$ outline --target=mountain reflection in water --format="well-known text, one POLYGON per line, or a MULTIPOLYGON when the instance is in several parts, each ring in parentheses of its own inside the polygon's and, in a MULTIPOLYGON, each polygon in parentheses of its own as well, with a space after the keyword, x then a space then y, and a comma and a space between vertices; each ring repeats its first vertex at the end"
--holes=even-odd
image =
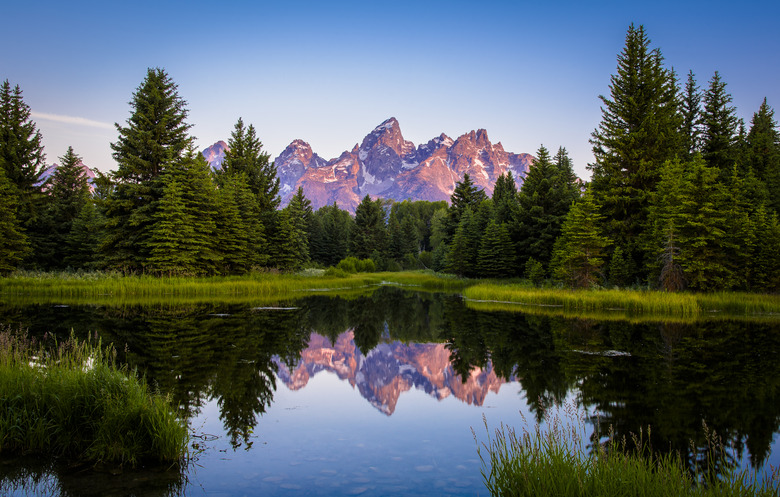
POLYGON ((350 330, 340 335, 334 345, 325 337, 312 332, 308 347, 301 352, 301 361, 291 370, 282 363, 278 364, 278 376, 290 390, 298 390, 305 387, 311 377, 321 371, 329 371, 359 390, 361 395, 383 414, 392 415, 401 394, 414 387, 439 400, 452 396, 470 405, 482 406, 489 391, 498 393, 500 387, 505 381, 497 377, 491 366, 475 369, 465 379, 455 372, 450 361, 450 352, 443 343, 407 344, 395 341, 379 344, 364 356, 354 342, 354 332, 350 330))
MULTIPOLYGON (((275 482, 328 494, 320 479, 336 471, 327 484, 334 485, 343 472, 316 462, 329 460, 352 464, 364 488, 379 494, 451 493, 430 489, 461 488, 467 494, 483 493, 471 428, 479 428, 483 412, 491 423, 521 424, 518 410, 541 422, 551 405, 569 400, 585 411, 592 444, 600 442, 611 426, 620 439, 649 426, 654 449, 679 452, 690 468, 705 466, 703 422, 757 467, 767 464, 780 465, 777 443, 780 417, 780 320, 737 320, 712 319, 683 323, 608 321, 532 315, 503 311, 486 312, 469 308, 457 296, 414 292, 383 286, 349 298, 317 296, 272 305, 167 303, 107 306, 0 303, 0 323, 29 328, 31 335, 97 335, 103 342, 116 344, 118 360, 137 370, 171 399, 196 432, 218 435, 217 450, 207 444, 196 472, 202 486, 231 474, 237 483, 246 477, 257 489, 279 494, 284 488, 268 486, 275 482), (334 394, 313 391, 325 384, 350 390, 356 398, 335 400, 334 394), (413 488, 389 484, 395 476, 414 471, 413 488), (387 468, 387 475, 373 477, 371 468, 387 468)), ((0 459, 0 484, 6 486, 31 468, 11 469, 0 459)), ((63 495, 88 495, 62 488, 89 488, 64 472, 58 476, 63 495)), ((162 484, 174 494, 187 494, 188 473, 162 484)), ((218 490, 228 495, 253 494, 229 485, 218 490)))

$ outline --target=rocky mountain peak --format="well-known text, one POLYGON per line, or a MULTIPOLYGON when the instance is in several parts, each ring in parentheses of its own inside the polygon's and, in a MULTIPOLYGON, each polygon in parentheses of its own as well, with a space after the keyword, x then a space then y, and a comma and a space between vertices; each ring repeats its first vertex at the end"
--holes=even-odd
POLYGON ((221 140, 220 140, 201 152, 204 157, 211 167, 215 170, 221 169, 224 160, 225 152, 229 150, 227 143, 221 140))

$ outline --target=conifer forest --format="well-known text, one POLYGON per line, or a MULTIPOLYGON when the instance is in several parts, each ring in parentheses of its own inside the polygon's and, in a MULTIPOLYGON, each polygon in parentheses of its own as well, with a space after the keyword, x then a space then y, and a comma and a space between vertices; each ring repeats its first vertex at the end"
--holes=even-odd
POLYGON ((540 146, 525 178, 501 175, 490 198, 465 175, 457 184, 449 202, 393 201, 365 196, 353 215, 334 204, 313 210, 302 189, 281 209, 277 171, 253 126, 237 118, 221 170, 213 170, 195 148, 185 100, 171 76, 162 68, 150 68, 132 96, 127 121, 116 125, 117 139, 111 145, 117 169, 88 182, 77 149, 61 150, 56 173, 42 182, 46 161, 41 136, 20 88, 6 79, 0 89, 0 275, 20 269, 101 271, 168 276, 232 275, 270 269, 293 271, 308 267, 340 267, 344 271, 430 269, 465 277, 526 278, 535 284, 574 287, 633 287, 680 291, 740 290, 761 293, 780 292, 780 137, 774 111, 765 98, 747 123, 739 119, 726 83, 717 72, 702 80, 692 72, 680 74, 666 65, 660 49, 652 46, 644 27, 630 25, 606 94, 600 96, 601 118, 590 135, 594 155, 589 182, 577 178, 566 149, 540 146))

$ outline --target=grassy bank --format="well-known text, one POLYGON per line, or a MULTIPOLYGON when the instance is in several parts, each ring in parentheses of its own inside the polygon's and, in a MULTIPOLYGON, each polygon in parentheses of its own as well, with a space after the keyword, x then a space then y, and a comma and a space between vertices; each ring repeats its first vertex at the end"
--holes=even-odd
POLYGON ((519 436, 516 431, 503 425, 491 435, 486 422, 487 440, 478 444, 478 451, 482 464, 482 476, 492 496, 565 497, 599 497, 626 496, 661 497, 678 496, 685 497, 746 496, 769 497, 778 495, 778 481, 768 477, 761 479, 752 470, 738 470, 725 461, 711 467, 727 468, 724 474, 692 472, 687 469, 676 454, 655 455, 640 436, 630 441, 610 439, 590 453, 585 446, 589 439, 584 432, 584 420, 573 426, 554 418, 544 431, 538 426, 530 432, 524 430, 519 436))
POLYGON ((481 283, 467 287, 463 292, 464 297, 476 302, 521 304, 520 311, 524 312, 531 306, 544 306, 558 308, 560 313, 617 311, 629 316, 633 314, 644 314, 658 316, 672 316, 682 318, 696 318, 711 313, 727 313, 734 316, 780 314, 780 296, 772 295, 735 293, 726 292, 710 294, 674 293, 655 291, 621 290, 574 290, 532 287, 491 283, 481 283))
POLYGON ((295 274, 257 273, 248 275, 227 277, 161 277, 138 275, 125 276, 112 273, 19 273, 0 280, 0 297, 22 301, 27 297, 37 299, 106 299, 147 300, 152 298, 164 300, 170 298, 214 301, 222 298, 245 301, 297 297, 325 292, 332 293, 344 293, 381 284, 395 284, 428 290, 445 291, 460 291, 465 285, 465 280, 440 276, 427 272, 345 274, 341 276, 330 276, 326 273, 319 272, 314 274, 295 274))
POLYGON ((188 439, 186 425, 178 418, 165 398, 150 391, 147 385, 130 372, 116 366, 108 349, 88 342, 79 342, 72 336, 68 341, 47 347, 37 344, 25 335, 5 329, 0 330, 0 451, 3 455, 34 453, 49 456, 61 456, 80 463, 102 463, 136 466, 143 463, 178 465, 186 460, 188 439))

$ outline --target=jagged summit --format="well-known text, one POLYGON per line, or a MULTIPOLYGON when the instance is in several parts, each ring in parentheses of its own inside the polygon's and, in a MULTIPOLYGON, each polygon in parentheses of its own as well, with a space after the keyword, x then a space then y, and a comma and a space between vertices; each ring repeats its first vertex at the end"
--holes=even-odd
POLYGON ((468 132, 455 140, 443 133, 418 147, 404 139, 399 122, 393 116, 377 126, 355 147, 328 161, 304 161, 288 151, 295 145, 296 150, 305 148, 310 151, 309 145, 296 139, 276 160, 283 192, 282 203, 286 204, 293 193, 301 186, 315 209, 335 202, 342 208, 353 212, 364 195, 403 200, 449 200, 457 181, 461 180, 467 172, 476 184, 490 194, 499 175, 509 171, 521 182, 533 158, 530 154, 515 154, 506 152, 500 144, 492 145, 485 129, 468 132))
MULTIPOLYGON (((521 182, 534 158, 528 153, 515 154, 506 152, 500 143, 492 144, 485 129, 472 130, 454 140, 444 133, 418 146, 404 139, 398 119, 391 117, 377 126, 350 150, 346 150, 336 158, 326 160, 316 154, 307 142, 298 138, 290 143, 275 160, 283 206, 287 203, 297 189, 301 186, 314 209, 335 203, 341 208, 352 212, 365 195, 401 200, 449 200, 457 182, 467 173, 477 186, 492 194, 496 178, 509 170, 517 182, 521 182)), ((214 167, 220 167, 227 145, 222 141, 202 152, 214 167)))

